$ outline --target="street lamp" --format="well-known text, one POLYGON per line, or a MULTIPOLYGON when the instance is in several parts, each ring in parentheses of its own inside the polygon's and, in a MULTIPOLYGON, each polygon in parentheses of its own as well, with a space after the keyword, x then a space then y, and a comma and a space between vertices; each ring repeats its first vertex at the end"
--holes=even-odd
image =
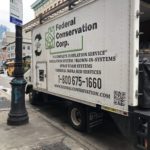
POLYGON ((15 64, 14 77, 10 83, 12 88, 11 97, 11 107, 10 111, 8 115, 7 124, 10 125, 22 125, 28 123, 29 119, 27 111, 25 105, 25 89, 26 81, 23 76, 22 53, 22 26, 20 26, 16 25, 16 40, 15 45, 16 43, 15 54, 15 64))

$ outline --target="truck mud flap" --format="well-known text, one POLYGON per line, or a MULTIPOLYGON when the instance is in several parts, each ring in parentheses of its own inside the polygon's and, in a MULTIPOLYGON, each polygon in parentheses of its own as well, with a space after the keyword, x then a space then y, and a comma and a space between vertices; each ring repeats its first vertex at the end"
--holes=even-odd
POLYGON ((136 110, 134 113, 134 123, 135 127, 136 143, 136 147, 140 150, 150 150, 150 111, 144 111, 136 110))
POLYGON ((144 57, 143 59, 142 57, 140 62, 139 69, 140 69, 139 76, 139 107, 148 109, 149 107, 150 109, 150 91, 149 93, 150 89, 150 60, 148 58, 144 57))
POLYGON ((87 111, 87 131, 90 132, 92 128, 96 127, 97 126, 102 124, 103 122, 103 114, 102 110, 101 110, 97 108, 93 109, 93 107, 89 107, 85 108, 87 109, 86 113, 87 111))

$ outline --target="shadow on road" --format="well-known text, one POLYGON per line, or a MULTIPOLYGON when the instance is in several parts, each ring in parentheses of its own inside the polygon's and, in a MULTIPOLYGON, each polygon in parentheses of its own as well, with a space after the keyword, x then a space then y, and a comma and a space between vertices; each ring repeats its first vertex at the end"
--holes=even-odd
POLYGON ((52 101, 44 104, 40 106, 36 106, 38 107, 38 111, 49 119, 55 122, 56 122, 62 127, 68 130, 67 131, 67 132, 71 132, 78 138, 82 139, 86 144, 87 142, 91 145, 93 145, 93 148, 101 150, 135 150, 134 148, 128 139, 124 138, 122 134, 119 131, 112 119, 111 119, 108 115, 106 120, 105 118, 103 125, 101 125, 92 130, 90 133, 84 132, 80 132, 76 131, 71 127, 70 126, 68 119, 68 115, 67 111, 66 106, 63 100, 58 98, 52 97, 52 101), (55 99, 56 101, 53 100, 55 99))

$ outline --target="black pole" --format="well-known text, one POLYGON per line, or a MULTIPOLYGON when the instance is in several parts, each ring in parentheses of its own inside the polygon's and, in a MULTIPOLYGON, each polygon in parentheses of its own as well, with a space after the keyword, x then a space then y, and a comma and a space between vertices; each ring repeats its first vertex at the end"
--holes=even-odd
POLYGON ((28 123, 29 120, 27 110, 26 112, 25 101, 25 88, 26 82, 23 76, 22 53, 22 27, 17 25, 16 26, 16 37, 15 60, 15 64, 14 77, 10 83, 12 88, 11 97, 11 109, 8 115, 7 124, 10 125, 20 125, 28 123))

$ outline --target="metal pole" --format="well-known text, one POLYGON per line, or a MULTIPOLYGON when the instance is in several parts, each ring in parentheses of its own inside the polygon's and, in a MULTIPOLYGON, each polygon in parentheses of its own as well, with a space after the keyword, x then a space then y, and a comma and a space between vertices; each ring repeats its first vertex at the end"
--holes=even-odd
POLYGON ((25 103, 25 88, 26 82, 23 76, 22 53, 22 26, 20 26, 16 25, 16 38, 15 59, 15 63, 14 78, 10 83, 12 88, 11 97, 11 109, 8 115, 7 124, 10 125, 20 125, 28 123, 29 119, 28 114, 26 110, 25 103))

